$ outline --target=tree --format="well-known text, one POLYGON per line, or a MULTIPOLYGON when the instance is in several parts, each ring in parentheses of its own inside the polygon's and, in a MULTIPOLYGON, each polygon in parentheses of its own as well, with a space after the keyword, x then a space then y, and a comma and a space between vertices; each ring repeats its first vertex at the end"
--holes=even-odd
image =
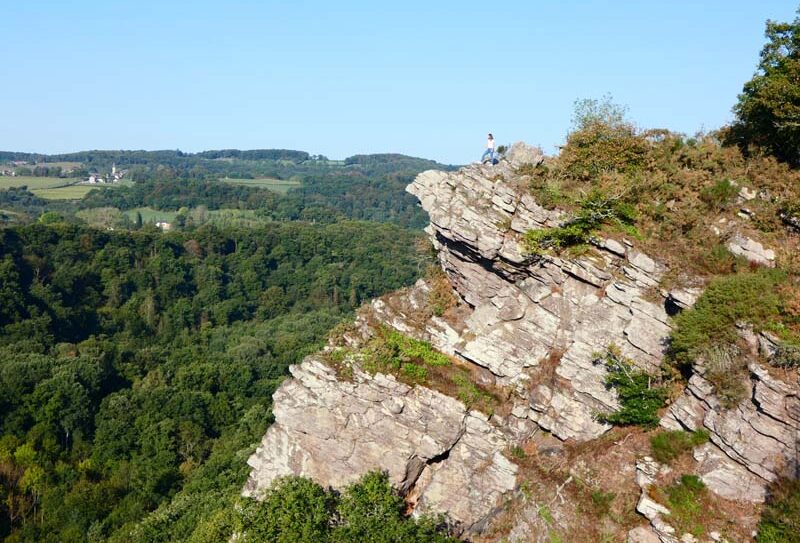
POLYGON ((594 179, 606 172, 632 172, 641 168, 645 163, 648 151, 647 141, 626 118, 627 108, 615 103, 609 94, 600 99, 590 99, 576 100, 572 122, 573 127, 562 150, 560 158, 567 172, 577 178, 594 179))
POLYGON ((333 497, 320 486, 311 480, 293 476, 289 476, 277 480, 274 486, 267 493, 263 501, 246 514, 248 540, 281 543, 322 543, 329 540, 329 523, 333 510, 333 497))
POLYGON ((739 145, 745 153, 754 148, 760 149, 793 166, 800 166, 800 16, 791 23, 782 23, 767 21, 765 34, 767 41, 761 52, 758 68, 752 79, 745 84, 734 109, 736 120, 725 135, 726 142, 739 145))

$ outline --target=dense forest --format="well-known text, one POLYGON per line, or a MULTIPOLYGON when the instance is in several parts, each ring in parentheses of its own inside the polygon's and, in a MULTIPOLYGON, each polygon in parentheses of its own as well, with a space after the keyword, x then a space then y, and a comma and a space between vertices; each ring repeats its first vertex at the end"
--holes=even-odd
POLYGON ((0 536, 14 532, 6 541, 80 541, 113 538, 127 542, 131 530, 139 530, 136 541, 182 540, 190 535, 200 515, 234 501, 246 473, 244 458, 269 423, 271 394, 287 372, 287 366, 318 347, 328 331, 364 300, 413 282, 421 263, 413 251, 415 234, 394 226, 342 221, 335 224, 276 223, 260 228, 221 231, 210 226, 167 235, 151 227, 133 232, 108 232, 65 223, 8 228, 0 232, 0 445, 0 536), (136 523, 161 504, 169 504, 171 521, 153 534, 136 523))
POLYGON ((238 497, 247 473, 246 459, 270 423, 271 395, 293 364, 321 346, 329 331, 364 301, 415 281, 430 255, 416 253, 416 241, 427 219, 405 187, 419 171, 444 165, 401 155, 361 155, 337 162, 296 150, 222 150, 191 154, 178 151, 94 151, 54 156, 0 153, 17 176, 82 176, 92 171, 126 170, 126 183, 94 189, 79 200, 46 199, 24 185, 0 190, 0 313, 0 539, 7 541, 218 541, 215 534, 232 526, 256 534, 280 528, 292 540, 360 541, 378 533, 401 535, 406 542, 438 539, 436 519, 406 520, 402 501, 379 473, 339 497, 305 482, 288 482, 262 505, 238 497), (310 508, 322 503, 324 532, 315 518, 297 525, 274 509, 310 508), (291 179, 286 192, 244 183, 252 178, 291 179), (349 503, 365 497, 374 502, 369 522, 348 510, 349 503), (173 217, 170 233, 154 225, 156 215, 173 217))

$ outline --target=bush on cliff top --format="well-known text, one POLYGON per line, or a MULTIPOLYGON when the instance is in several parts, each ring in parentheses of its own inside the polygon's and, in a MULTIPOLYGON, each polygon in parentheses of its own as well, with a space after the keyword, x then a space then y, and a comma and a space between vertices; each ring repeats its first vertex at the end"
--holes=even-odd
POLYGON ((573 216, 558 228, 528 233, 527 245, 533 253, 545 249, 560 250, 571 245, 586 243, 595 233, 605 231, 612 235, 621 231, 628 236, 639 234, 638 244, 644 251, 657 256, 679 274, 707 276, 716 274, 703 264, 716 239, 709 231, 709 224, 718 218, 737 219, 735 201, 743 186, 758 196, 745 204, 751 213, 750 226, 768 235, 782 232, 790 210, 800 199, 800 170, 795 170, 771 157, 759 156, 744 157, 737 147, 723 147, 716 134, 700 134, 691 138, 664 130, 638 130, 624 117, 625 111, 605 97, 604 101, 585 101, 578 104, 573 129, 559 155, 537 167, 525 166, 518 171, 530 177, 530 189, 537 202, 546 207, 559 207, 573 216), (632 211, 614 219, 592 223, 585 220, 587 194, 599 193, 632 211))

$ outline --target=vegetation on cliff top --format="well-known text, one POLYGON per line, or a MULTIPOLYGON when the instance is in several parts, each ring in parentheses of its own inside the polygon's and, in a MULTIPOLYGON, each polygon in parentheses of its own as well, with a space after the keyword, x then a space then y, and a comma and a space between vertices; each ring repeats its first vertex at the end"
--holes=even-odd
POLYGON ((766 27, 767 42, 761 52, 758 70, 752 79, 746 83, 735 107, 736 119, 726 135, 727 141, 737 144, 748 154, 764 151, 795 166, 800 166, 800 71, 800 16, 790 23, 768 21, 766 27))
POLYGON ((772 364, 786 368, 800 365, 800 242, 795 234, 800 226, 800 173, 798 169, 800 88, 794 81, 799 65, 800 17, 792 23, 767 23, 767 38, 758 73, 747 83, 736 107, 737 122, 719 131, 690 138, 664 130, 642 130, 626 119, 626 110, 609 99, 577 101, 573 127, 560 154, 537 167, 523 167, 519 172, 529 177, 531 191, 541 205, 565 209, 570 217, 559 227, 529 231, 524 239, 530 253, 543 254, 589 246, 603 236, 634 238, 636 246, 668 266, 660 286, 666 288, 677 286, 707 286, 694 308, 677 315, 669 349, 669 360, 686 372, 695 361, 703 361, 705 377, 713 383, 724 405, 733 406, 746 394, 747 365, 741 337, 744 326, 774 334, 779 345, 772 364), (733 234, 746 235, 776 250, 777 269, 768 270, 731 253, 726 243, 733 234))
MULTIPOLYGON (((400 381, 410 385, 423 385, 458 399, 469 409, 476 409, 491 415, 499 404, 499 392, 477 383, 470 370, 463 366, 457 364, 448 356, 434 349, 430 343, 409 337, 383 325, 375 327, 373 335, 361 346, 355 349, 340 345, 329 354, 330 360, 341 376, 347 378, 352 375, 352 365, 356 364, 369 373, 382 372, 396 376, 400 381)), ((340 343, 335 336, 347 331, 348 327, 332 331, 333 343, 340 343)))

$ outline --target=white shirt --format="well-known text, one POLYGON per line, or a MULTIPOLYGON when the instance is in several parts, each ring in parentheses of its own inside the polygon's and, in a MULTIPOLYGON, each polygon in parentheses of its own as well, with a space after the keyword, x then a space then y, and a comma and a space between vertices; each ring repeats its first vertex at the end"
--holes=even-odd
POLYGON ((488 139, 487 142, 487 148, 490 149, 494 149, 494 139, 488 139))

